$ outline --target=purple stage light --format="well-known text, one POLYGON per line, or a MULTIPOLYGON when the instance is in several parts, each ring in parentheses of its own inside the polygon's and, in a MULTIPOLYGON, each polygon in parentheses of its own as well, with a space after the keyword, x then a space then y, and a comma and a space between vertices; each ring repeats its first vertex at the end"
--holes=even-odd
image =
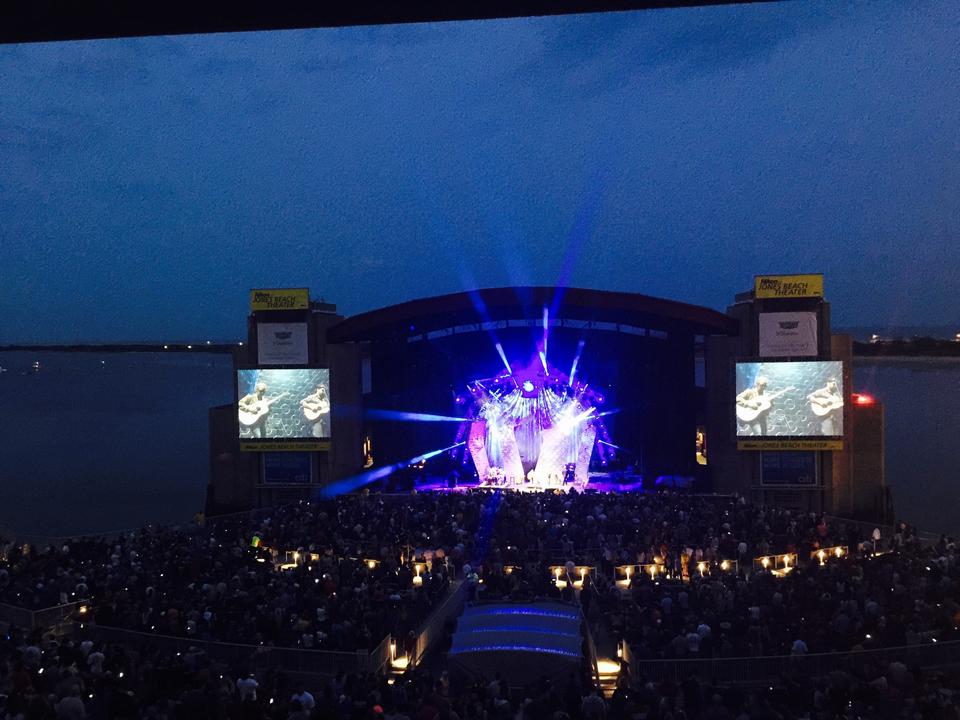
MULTIPOLYGON (((549 365, 546 352, 546 336, 549 326, 549 309, 544 312, 544 345, 538 345, 529 364, 492 377, 469 382, 471 409, 466 413, 473 418, 468 446, 479 476, 483 481, 495 477, 510 484, 541 477, 547 482, 556 482, 570 465, 575 466, 576 483, 585 485, 591 456, 598 447, 596 440, 608 437, 598 410, 599 396, 586 384, 573 380, 549 365)), ((584 344, 581 338, 572 369, 575 373, 584 344)), ((508 367, 502 345, 496 343, 498 354, 508 367)), ((607 460, 608 453, 599 450, 602 460, 607 460)))

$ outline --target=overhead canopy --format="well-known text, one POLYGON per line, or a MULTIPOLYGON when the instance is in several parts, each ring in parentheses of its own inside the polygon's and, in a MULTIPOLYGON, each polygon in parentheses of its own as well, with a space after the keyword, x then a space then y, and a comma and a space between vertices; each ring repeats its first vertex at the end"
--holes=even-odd
POLYGON ((736 321, 724 314, 708 308, 639 294, 574 288, 560 288, 539 286, 484 289, 415 300, 352 316, 328 330, 329 342, 364 341, 393 336, 428 332, 462 324, 479 323, 539 316, 545 306, 564 318, 600 322, 619 323, 669 331, 681 330, 693 334, 731 334, 737 331, 736 321))
POLYGON ((354 0, 350 2, 311 2, 237 3, 227 6, 200 3, 158 2, 122 3, 115 0, 90 0, 86 2, 65 2, 61 0, 14 0, 0 6, 0 43, 13 43, 139 36, 254 31, 520 17, 740 3, 770 0, 488 0, 484 2, 385 2, 381 0, 354 0))

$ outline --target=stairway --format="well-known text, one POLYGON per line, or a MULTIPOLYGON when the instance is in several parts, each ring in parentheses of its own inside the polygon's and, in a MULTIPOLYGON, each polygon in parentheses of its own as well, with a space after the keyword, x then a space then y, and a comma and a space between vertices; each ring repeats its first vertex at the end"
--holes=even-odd
POLYGON ((613 694, 616 688, 620 667, 619 662, 612 660, 604 660, 598 659, 597 664, 601 690, 604 697, 609 699, 613 694))

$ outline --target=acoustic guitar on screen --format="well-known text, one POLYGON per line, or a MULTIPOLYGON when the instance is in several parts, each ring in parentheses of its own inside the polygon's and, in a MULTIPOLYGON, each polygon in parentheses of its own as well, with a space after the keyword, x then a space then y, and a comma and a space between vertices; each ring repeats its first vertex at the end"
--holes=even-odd
POLYGON ((821 393, 819 391, 808 396, 807 400, 814 415, 821 418, 829 415, 834 411, 842 409, 844 405, 844 401, 842 395, 835 393, 821 393))
POLYGON ((771 410, 773 401, 788 392, 795 389, 791 386, 768 394, 757 394, 748 400, 742 400, 738 399, 736 410, 737 417, 741 422, 750 423, 757 421, 764 416, 771 410))
POLYGON ((315 392, 299 401, 304 416, 308 422, 316 422, 324 415, 330 412, 330 402, 324 387, 320 385, 315 392))
POLYGON ((270 411, 271 406, 289 393, 285 392, 272 398, 259 398, 256 402, 248 404, 240 403, 238 417, 240 424, 246 427, 252 427, 258 423, 261 419, 266 417, 270 411))

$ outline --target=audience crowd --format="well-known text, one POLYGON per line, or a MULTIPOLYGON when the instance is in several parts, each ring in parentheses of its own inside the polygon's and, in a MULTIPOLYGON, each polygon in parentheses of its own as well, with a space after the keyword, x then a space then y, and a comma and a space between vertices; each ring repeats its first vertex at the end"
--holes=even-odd
POLYGON ((757 506, 741 498, 666 494, 524 493, 476 490, 401 495, 356 494, 176 527, 149 528, 123 536, 73 539, 44 548, 5 544, 0 563, 0 602, 33 610, 81 600, 90 603, 83 623, 140 631, 121 645, 8 628, 0 649, 0 685, 6 718, 382 718, 538 718, 956 717, 953 679, 888 660, 840 670, 819 679, 800 674, 759 691, 700 685, 692 675, 680 684, 646 682, 642 662, 659 659, 791 655, 917 645, 960 639, 960 567, 952 538, 923 542, 905 523, 887 535, 800 511, 757 506), (371 676, 338 677, 326 685, 303 687, 275 667, 253 661, 260 649, 276 647, 345 651, 372 650, 389 636, 412 639, 414 630, 461 577, 473 599, 556 597, 579 601, 597 637, 627 645, 634 672, 624 671, 612 698, 603 699, 584 677, 517 690, 499 677, 469 680, 413 671, 394 683, 371 676), (245 664, 222 664, 208 656, 207 640, 252 645, 245 664), (794 552, 801 562, 782 577, 753 568, 753 557, 794 552), (186 651, 161 650, 150 636, 172 635, 197 642, 186 651), (652 564, 663 569, 653 580, 636 572, 627 587, 616 568, 652 564), (839 544, 850 554, 821 565, 812 554, 839 544), (582 577, 572 567, 590 568, 582 577))
POLYGON ((340 675, 324 680, 304 680, 276 669, 253 672, 246 665, 213 662, 201 648, 177 654, 162 653, 147 645, 138 648, 51 637, 9 629, 0 641, 0 718, 7 720, 446 720, 722 720, 861 719, 957 720, 960 691, 954 678, 939 672, 923 672, 897 661, 855 672, 838 670, 817 679, 799 673, 768 686, 714 686, 691 675, 679 683, 622 680, 608 699, 572 675, 561 681, 542 680, 525 688, 511 688, 499 674, 477 678, 452 678, 445 672, 433 674, 415 670, 397 679, 364 675, 340 675))

